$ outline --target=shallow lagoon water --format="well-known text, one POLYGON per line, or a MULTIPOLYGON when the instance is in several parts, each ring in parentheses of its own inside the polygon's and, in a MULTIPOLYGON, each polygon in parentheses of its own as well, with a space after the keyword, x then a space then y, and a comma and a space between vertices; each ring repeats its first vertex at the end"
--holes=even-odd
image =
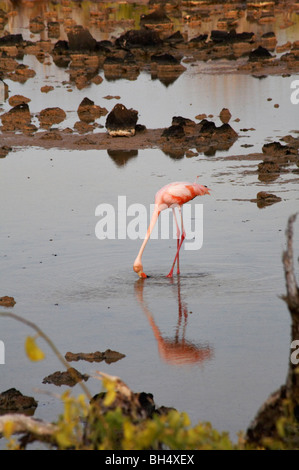
MULTIPOLYGON (((189 413, 193 423, 207 421, 220 430, 228 430, 233 440, 239 430, 245 430, 266 398, 285 381, 289 357, 290 319, 286 306, 279 296, 286 292, 281 257, 285 244, 285 230, 288 217, 298 210, 298 173, 287 172, 271 183, 260 182, 256 172, 258 160, 231 160, 229 156, 261 151, 262 145, 297 130, 298 105, 291 104, 291 83, 297 76, 256 78, 245 75, 199 73, 199 66, 187 65, 187 71, 168 87, 142 72, 136 81, 120 80, 104 82, 68 93, 63 81, 69 76, 53 64, 45 65, 26 55, 23 61, 38 73, 23 85, 7 80, 11 95, 22 94, 31 98, 30 111, 35 114, 47 106, 61 106, 67 113, 67 118, 59 127, 72 127, 78 119, 77 108, 85 96, 109 110, 118 102, 138 110, 140 123, 149 128, 168 127, 176 114, 193 119, 200 113, 213 114, 216 125, 221 124, 217 116, 224 106, 232 113, 231 125, 239 134, 239 138, 229 151, 219 152, 214 156, 199 155, 191 158, 172 159, 159 149, 138 150, 132 158, 113 159, 110 151, 16 148, 1 160, 0 183, 1 295, 12 295, 16 301, 13 312, 34 322, 48 334, 62 353, 103 351, 110 348, 127 355, 121 361, 111 364, 72 363, 80 372, 95 375, 97 370, 119 376, 134 391, 152 392, 157 405, 171 406, 189 413), (142 282, 131 269, 142 240, 118 239, 101 241, 95 236, 96 208, 99 204, 111 204, 117 212, 118 196, 126 196, 127 206, 137 203, 150 207, 156 191, 163 185, 176 180, 194 180, 198 174, 201 183, 211 187, 211 196, 198 198, 190 203, 192 208, 203 203, 203 247, 199 250, 181 251, 181 275, 170 280, 166 277, 175 254, 176 240, 150 240, 143 257, 144 269, 151 277, 142 282), (261 189, 283 198, 281 202, 261 210, 251 201, 261 189), (39 88, 46 83, 56 88, 48 94, 39 93, 39 88), (104 100, 109 95, 120 95, 120 100, 104 100), (180 347, 184 340, 188 354, 183 356, 180 347)), ((62 367, 44 343, 39 343, 46 353, 46 359, 40 363, 31 363, 24 355, 24 340, 33 331, 21 324, 7 318, 1 320, 0 338, 5 344, 5 365, 1 365, 1 391, 14 387, 38 400, 35 417, 54 421, 61 409, 59 396, 65 388, 42 383, 42 379, 62 367)), ((87 384, 93 394, 102 389, 99 380, 91 377, 87 384)), ((100 118, 97 123, 105 125, 105 118, 100 118)), ((81 388, 77 385, 73 390, 78 394, 81 388)), ((2 109, 10 109, 6 101, 2 109)), ((294 240, 298 251, 298 235, 294 240)))
MULTIPOLYGON (((194 422, 208 420, 219 429, 228 430, 233 438, 239 429, 245 429, 261 404, 285 379, 288 361, 290 320, 286 307, 279 297, 285 290, 281 258, 285 242, 284 232, 288 216, 298 209, 298 181, 295 174, 291 182, 277 181, 266 187, 282 197, 282 201, 264 209, 249 201, 264 185, 254 176, 243 176, 244 162, 224 162, 215 157, 200 157, 174 160, 157 150, 138 151, 138 156, 120 168, 105 151, 65 151, 37 149, 15 151, 1 161, 1 215, 1 283, 2 291, 16 298, 14 312, 38 324, 52 339, 62 353, 114 349, 126 355, 123 360, 109 365, 104 363, 96 364, 72 363, 78 370, 92 375, 98 370, 120 376, 133 390, 153 393, 156 403, 187 411, 194 422), (212 195, 195 199, 191 204, 204 203, 204 239, 202 249, 195 251, 182 250, 180 278, 166 279, 175 252, 176 240, 151 240, 144 253, 144 268, 151 277, 142 282, 136 278, 132 265, 142 240, 98 240, 95 235, 95 207, 104 202, 117 207, 117 195, 127 195, 127 205, 140 201, 148 208, 158 187, 176 179, 191 179, 200 170, 201 180, 212 188, 212 195), (199 352, 198 361, 179 364, 163 357, 153 324, 160 330, 161 338, 176 340, 180 309, 187 314, 181 316, 179 334, 199 352), (229 168, 230 176, 224 179, 217 173, 229 168)), ((35 417, 54 419, 61 406, 56 396, 65 388, 42 383, 43 378, 62 367, 44 344, 46 359, 41 363, 30 363, 24 355, 24 340, 31 330, 11 320, 2 319, 1 337, 6 347, 6 362, 1 375, 1 389, 5 390, 13 386, 27 394, 33 394, 39 402, 35 417)), ((99 380, 92 378, 86 383, 94 394, 102 388, 99 380)))

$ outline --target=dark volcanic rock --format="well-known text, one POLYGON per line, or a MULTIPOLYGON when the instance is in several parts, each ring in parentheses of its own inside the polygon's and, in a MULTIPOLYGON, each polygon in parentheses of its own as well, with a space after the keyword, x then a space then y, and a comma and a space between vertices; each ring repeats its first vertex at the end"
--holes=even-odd
POLYGON ((196 130, 196 126, 195 122, 190 119, 182 117, 183 116, 176 116, 172 118, 172 126, 176 126, 177 125, 182 127, 186 136, 193 136, 196 130))
POLYGON ((9 307, 13 307, 15 304, 16 303, 13 297, 5 296, 1 297, 0 298, 0 306, 9 307))
POLYGON ((227 108, 223 108, 221 111, 219 116, 221 121, 224 123, 228 123, 229 122, 231 118, 231 114, 229 110, 227 108))
POLYGON ((49 21, 47 24, 48 33, 48 37, 51 38, 58 38, 60 35, 60 23, 56 21, 49 21))
POLYGON ((202 135, 203 134, 212 134, 215 132, 216 128, 216 126, 214 122, 213 121, 209 121, 205 119, 203 119, 199 124, 201 127, 200 131, 202 135))
POLYGON ((88 380, 89 376, 85 374, 81 374, 80 372, 73 368, 69 368, 67 371, 63 372, 58 371, 44 378, 42 383, 47 384, 53 384, 58 386, 65 385, 72 387, 76 385, 79 382, 88 380))
POLYGON ((232 139, 237 138, 237 134, 233 128, 227 123, 223 123, 222 125, 215 129, 218 136, 220 135, 223 137, 221 138, 232 139))
POLYGON ((68 362, 72 361, 76 361, 83 360, 90 362, 98 362, 105 361, 106 363, 110 363, 115 362, 125 357, 125 355, 113 350, 107 349, 107 350, 103 352, 97 351, 93 353, 81 353, 83 352, 77 353, 67 352, 65 356, 65 357, 68 362))
POLYGON ((168 65, 175 65, 180 63, 174 56, 168 53, 163 53, 165 54, 156 54, 151 56, 151 62, 155 62, 159 64, 168 65))
POLYGON ((270 52, 265 48, 261 46, 260 46, 249 53, 249 59, 251 60, 255 60, 271 58, 272 56, 270 52))
POLYGON ((64 40, 58 40, 55 44, 52 52, 61 53, 69 51, 69 45, 68 41, 64 40))
POLYGON ((189 43, 193 44, 191 43, 197 44, 203 42, 205 42, 207 40, 208 36, 207 34, 200 34, 200 35, 196 37, 191 39, 189 42, 189 43))
POLYGON ((181 116, 174 116, 172 119, 172 125, 190 126, 194 126, 195 124, 195 122, 188 118, 185 118, 181 116))
POLYGON ((9 34, 5 36, 4 35, 1 39, 0 37, 0 46, 17 45, 22 43, 23 42, 23 38, 22 34, 9 34))
POLYGON ((10 80, 21 82, 19 83, 24 83, 30 78, 34 77, 37 73, 32 69, 30 69, 27 65, 23 64, 19 64, 15 69, 14 72, 12 72, 7 75, 10 80))
MULTIPOLYGON (((180 44, 184 42, 184 38, 181 32, 179 31, 177 31, 171 35, 164 40, 165 43, 173 45, 178 44, 180 44)), ((207 35, 206 36, 207 38, 207 35)))
POLYGON ((125 33, 118 38, 115 42, 116 46, 118 47, 135 48, 156 47, 161 45, 162 41, 160 38, 159 34, 155 31, 143 29, 138 30, 130 30, 125 33))
POLYGON ((136 80, 138 76, 140 71, 138 66, 135 60, 134 54, 130 51, 125 51, 122 49, 117 52, 113 54, 107 56, 104 62, 103 67, 106 80, 114 80, 120 78, 125 78, 131 80, 136 80))
POLYGON ((1 116, 2 123, 5 130, 15 130, 22 129, 31 123, 31 116, 28 104, 22 103, 16 106, 15 106, 6 113, 1 116))
MULTIPOLYGON (((0 147, 0 158, 5 158, 8 153, 12 150, 12 147, 10 147, 5 145, 0 147)), ((0 305, 4 305, 2 304, 3 298, 0 298, 0 305)))
POLYGON ((192 148, 196 148, 197 152, 203 153, 207 155, 214 155, 217 150, 228 150, 238 137, 238 135, 232 127, 226 123, 218 127, 213 122, 203 119, 200 123, 196 124, 191 120, 179 116, 172 119, 172 126, 164 130, 161 135, 161 139, 166 138, 167 145, 163 143, 161 147, 166 154, 174 158, 182 158, 186 151, 192 148))
POLYGON ((184 138, 185 136, 185 134, 183 126, 179 124, 174 124, 169 127, 162 132, 162 137, 165 137, 170 138, 168 137, 175 138, 184 138))
POLYGON ((13 107, 19 105, 23 103, 29 103, 31 100, 28 98, 22 95, 14 95, 10 97, 8 101, 9 101, 9 104, 13 107))
POLYGON ((66 113, 61 108, 57 107, 52 107, 54 108, 47 108, 41 111, 38 117, 40 122, 41 127, 45 128, 49 128, 54 124, 58 124, 63 121, 66 117, 66 113))
POLYGON ((37 407, 37 403, 33 397, 24 396, 23 394, 14 388, 11 388, 0 394, 0 410, 11 411, 21 411, 26 409, 35 408, 37 407))
POLYGON ((238 33, 237 34, 235 30, 228 32, 220 30, 212 30, 210 39, 215 43, 221 43, 226 42, 224 43, 233 42, 242 42, 251 41, 254 35, 254 33, 250 32, 246 32, 238 33))
POLYGON ((29 28, 32 33, 38 33, 42 32, 45 28, 45 25, 42 18, 39 16, 30 19, 29 24, 29 28))
POLYGON ((279 176, 280 172, 280 166, 276 161, 269 159, 271 158, 266 158, 264 161, 258 164, 258 168, 259 180, 262 181, 270 181, 274 180, 279 176))
POLYGON ((187 68, 180 64, 180 61, 172 55, 168 53, 162 54, 156 54, 151 56, 151 75, 152 79, 158 78, 161 82, 167 85, 171 83, 177 79, 179 75, 185 71, 187 68))
POLYGON ((67 33, 69 44, 69 49, 73 51, 94 51, 97 45, 97 41, 93 37, 89 31, 89 30, 80 25, 76 25, 67 33))
POLYGON ((138 112, 132 109, 128 109, 123 105, 118 103, 114 107, 112 111, 108 115, 106 121, 106 127, 110 135, 115 136, 130 136, 135 135, 135 127, 137 122, 138 116, 138 112))
POLYGON ((95 105, 93 101, 86 97, 85 97, 80 104, 77 111, 80 120, 85 122, 88 123, 93 121, 101 116, 106 115, 108 112, 106 108, 102 108, 99 106, 95 105))
POLYGON ((269 206, 273 204, 281 201, 281 198, 273 194, 268 193, 263 191, 259 191, 261 192, 257 193, 257 197, 256 200, 252 200, 252 202, 256 202, 256 203, 259 208, 263 208, 267 206, 269 206))
POLYGON ((270 143, 264 144, 262 148, 263 153, 267 155, 271 155, 281 157, 279 156, 286 155, 292 153, 292 149, 290 149, 288 145, 283 145, 279 142, 272 142, 270 143))
POLYGON ((158 9, 146 15, 144 14, 140 16, 140 24, 143 26, 147 24, 156 24, 171 23, 170 19, 162 9, 158 9))

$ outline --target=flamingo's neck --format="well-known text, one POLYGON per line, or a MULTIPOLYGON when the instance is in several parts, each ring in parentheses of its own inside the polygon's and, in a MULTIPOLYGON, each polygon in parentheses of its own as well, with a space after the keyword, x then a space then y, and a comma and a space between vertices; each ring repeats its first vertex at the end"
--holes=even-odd
POLYGON ((155 206, 153 214, 147 232, 140 249, 138 254, 134 262, 133 268, 135 272, 140 276, 138 277, 145 277, 147 276, 143 273, 142 258, 143 252, 152 232, 157 221, 158 217, 160 213, 158 206, 155 206))

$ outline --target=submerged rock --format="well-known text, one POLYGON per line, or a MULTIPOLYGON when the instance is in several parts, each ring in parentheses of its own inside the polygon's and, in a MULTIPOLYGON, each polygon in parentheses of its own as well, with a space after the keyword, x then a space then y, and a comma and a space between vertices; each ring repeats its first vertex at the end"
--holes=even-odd
POLYGON ((260 181, 272 181, 278 178, 278 177, 280 173, 280 166, 278 162, 268 157, 262 162, 258 164, 258 177, 260 181))
POLYGON ((124 105, 120 104, 116 104, 113 109, 108 115, 106 121, 106 126, 108 133, 112 136, 131 136, 135 135, 135 128, 138 118, 138 111, 131 109, 127 109, 124 105))
POLYGON ((81 374, 80 372, 73 368, 69 368, 67 371, 63 372, 58 371, 44 378, 42 383, 47 384, 53 384, 58 386, 65 385, 72 387, 74 386, 79 382, 88 380, 89 376, 85 374, 81 374))
POLYGON ((75 361, 84 360, 90 362, 100 362, 105 361, 106 363, 110 363, 115 362, 125 357, 125 355, 113 350, 107 349, 107 350, 103 352, 97 351, 93 353, 81 353, 83 352, 77 353, 67 352, 65 356, 65 359, 70 362, 71 361, 75 361))
POLYGON ((268 206, 281 201, 281 198, 273 194, 268 193, 263 191, 259 191, 261 192, 257 193, 257 198, 255 202, 256 202, 258 207, 261 208, 268 206))

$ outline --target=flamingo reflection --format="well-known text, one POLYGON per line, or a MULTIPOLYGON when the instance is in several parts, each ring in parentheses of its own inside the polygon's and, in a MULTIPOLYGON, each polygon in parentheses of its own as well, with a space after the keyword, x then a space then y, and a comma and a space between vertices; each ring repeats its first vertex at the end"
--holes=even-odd
MULTIPOLYGON (((181 295, 180 279, 178 275, 176 284, 177 290, 178 312, 178 318, 173 338, 163 337, 158 326, 155 322, 153 316, 144 300, 143 293, 145 284, 144 280, 140 279, 135 283, 135 295, 143 310, 149 322, 157 342, 159 354, 164 361, 174 365, 183 365, 187 364, 192 365, 198 363, 203 363, 213 357, 214 350, 208 345, 204 345, 196 344, 185 339, 188 316, 187 304, 181 300, 181 295)), ((169 282, 175 287, 173 279, 169 282)))

